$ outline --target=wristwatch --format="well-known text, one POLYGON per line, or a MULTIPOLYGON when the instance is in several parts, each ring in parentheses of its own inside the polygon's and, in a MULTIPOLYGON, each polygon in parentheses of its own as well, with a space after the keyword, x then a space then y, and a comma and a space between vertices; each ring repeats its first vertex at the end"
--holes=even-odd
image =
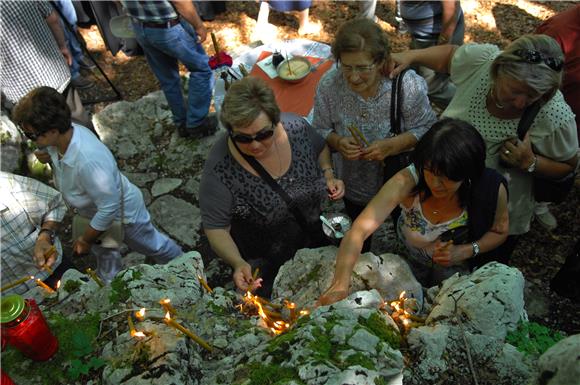
POLYGON ((472 257, 476 257, 480 252, 480 248, 477 242, 472 242, 473 253, 472 257))
POLYGON ((538 159, 536 155, 535 154, 532 163, 528 166, 527 171, 528 173, 532 173, 536 170, 537 162, 538 159))
POLYGON ((53 230, 47 228, 43 228, 39 231, 38 236, 39 236, 44 232, 48 233, 49 235, 51 245, 52 244, 54 244, 56 234, 55 233, 53 230))

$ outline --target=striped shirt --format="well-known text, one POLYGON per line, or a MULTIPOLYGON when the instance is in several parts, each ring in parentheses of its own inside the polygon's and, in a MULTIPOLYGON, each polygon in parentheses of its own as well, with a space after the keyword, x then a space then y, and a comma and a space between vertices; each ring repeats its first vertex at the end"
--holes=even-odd
POLYGON ((0 3, 0 13, 2 20, 0 24, 0 82, 2 90, 9 102, 16 103, 32 89, 42 86, 49 86, 63 93, 70 80, 70 71, 45 19, 54 11, 47 1, 1 1, 0 3))
MULTIPOLYGON (((33 254, 36 242, 42 223, 48 221, 61 222, 66 212, 66 206, 59 192, 37 180, 0 171, 0 244, 1 266, 1 282, 2 286, 26 276, 34 276, 42 280, 48 278, 48 273, 38 268, 33 259, 33 254)), ((2 293, 24 293, 36 285, 33 280, 2 293)), ((54 269, 60 265, 62 258, 62 245, 56 237, 54 242, 58 252, 58 259, 52 267, 54 269)))
POLYGON ((134 18, 142 22, 164 22, 178 17, 177 13, 170 1, 166 0, 121 0, 128 14, 134 18))

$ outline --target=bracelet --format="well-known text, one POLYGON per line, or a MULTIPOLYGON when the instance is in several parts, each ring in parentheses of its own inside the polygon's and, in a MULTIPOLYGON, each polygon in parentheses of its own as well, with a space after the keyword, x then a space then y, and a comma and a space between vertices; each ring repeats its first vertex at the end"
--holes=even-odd
POLYGON ((51 245, 52 244, 54 244, 55 238, 55 232, 51 229, 45 228, 41 228, 41 229, 38 234, 38 238, 43 232, 47 232, 49 235, 51 245))

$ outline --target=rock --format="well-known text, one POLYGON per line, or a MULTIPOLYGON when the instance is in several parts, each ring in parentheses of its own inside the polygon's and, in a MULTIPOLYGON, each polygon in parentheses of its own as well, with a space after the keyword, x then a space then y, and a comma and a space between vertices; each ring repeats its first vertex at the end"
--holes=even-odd
MULTIPOLYGON (((290 298, 300 306, 310 306, 318 299, 322 292, 329 287, 333 278, 337 248, 332 245, 317 249, 303 249, 298 251, 293 259, 285 263, 280 269, 274 283, 273 298, 290 298)), ((392 254, 384 254, 378 257, 371 253, 366 253, 360 256, 354 269, 350 290, 352 292, 376 289, 384 299, 397 299, 402 291, 406 291, 406 296, 416 298, 421 308, 423 297, 421 285, 414 277, 406 262, 399 256, 392 254)))
POLYGON ((139 190, 141 191, 143 198, 143 200, 146 206, 149 206, 152 200, 152 198, 151 194, 148 189, 143 188, 139 190))
POLYGON ((149 210, 154 222, 172 238, 190 247, 195 247, 199 239, 199 232, 201 224, 200 209, 182 200, 169 195, 165 195, 158 198, 150 205, 149 210))
POLYGON ((523 296, 524 280, 522 273, 518 270, 493 261, 478 269, 470 275, 460 276, 453 276, 444 281, 435 301, 433 309, 426 320, 426 324, 431 324, 439 322, 451 322, 460 316, 465 320, 461 321, 469 331, 503 339, 508 331, 515 330, 519 321, 527 318, 525 313, 523 296))
POLYGON ((199 192, 199 187, 201 178, 201 174, 199 174, 189 179, 185 184, 182 189, 187 193, 192 195, 197 200, 199 200, 198 194, 199 192))
POLYGON ((540 357, 538 362, 539 370, 539 375, 536 381, 536 385, 566 385, 577 384, 580 378, 580 334, 577 334, 560 341, 549 349, 540 357))
POLYGON ((182 180, 177 178, 162 178, 155 181, 151 189, 151 194, 152 192, 153 197, 157 197, 161 195, 169 193, 177 188, 182 184, 182 180))
POLYGON ((122 258, 123 269, 126 269, 136 265, 143 264, 145 263, 146 257, 146 256, 136 252, 130 252, 122 258))
POLYGON ((145 187, 147 183, 151 182, 157 179, 158 177, 158 173, 154 172, 144 173, 135 173, 123 172, 124 175, 134 184, 139 187, 145 187))
POLYGON ((13 173, 19 169, 21 165, 20 163, 22 159, 22 150, 21 146, 22 142, 22 138, 17 128, 10 119, 6 115, 2 114, 0 117, 0 145, 1 161, 0 163, 2 171, 13 173))

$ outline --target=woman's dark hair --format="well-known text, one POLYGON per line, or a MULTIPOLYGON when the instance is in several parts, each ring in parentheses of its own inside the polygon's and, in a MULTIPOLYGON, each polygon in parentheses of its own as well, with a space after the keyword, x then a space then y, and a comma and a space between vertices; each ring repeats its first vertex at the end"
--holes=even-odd
POLYGON ((480 178, 485 168, 486 147, 483 139, 479 133, 470 123, 457 119, 445 118, 435 123, 419 141, 413 152, 412 158, 418 174, 419 180, 414 193, 424 192, 424 200, 432 194, 427 185, 424 176, 424 169, 427 168, 436 175, 441 175, 457 182, 463 182, 458 192, 461 206, 465 207, 468 202, 471 181, 480 178))
POLYGON ((34 129, 37 134, 43 134, 53 129, 57 129, 61 133, 68 131, 71 127, 71 112, 64 97, 56 90, 50 87, 39 87, 31 91, 21 99, 15 107, 12 113, 12 119, 17 126, 28 126, 34 129))

